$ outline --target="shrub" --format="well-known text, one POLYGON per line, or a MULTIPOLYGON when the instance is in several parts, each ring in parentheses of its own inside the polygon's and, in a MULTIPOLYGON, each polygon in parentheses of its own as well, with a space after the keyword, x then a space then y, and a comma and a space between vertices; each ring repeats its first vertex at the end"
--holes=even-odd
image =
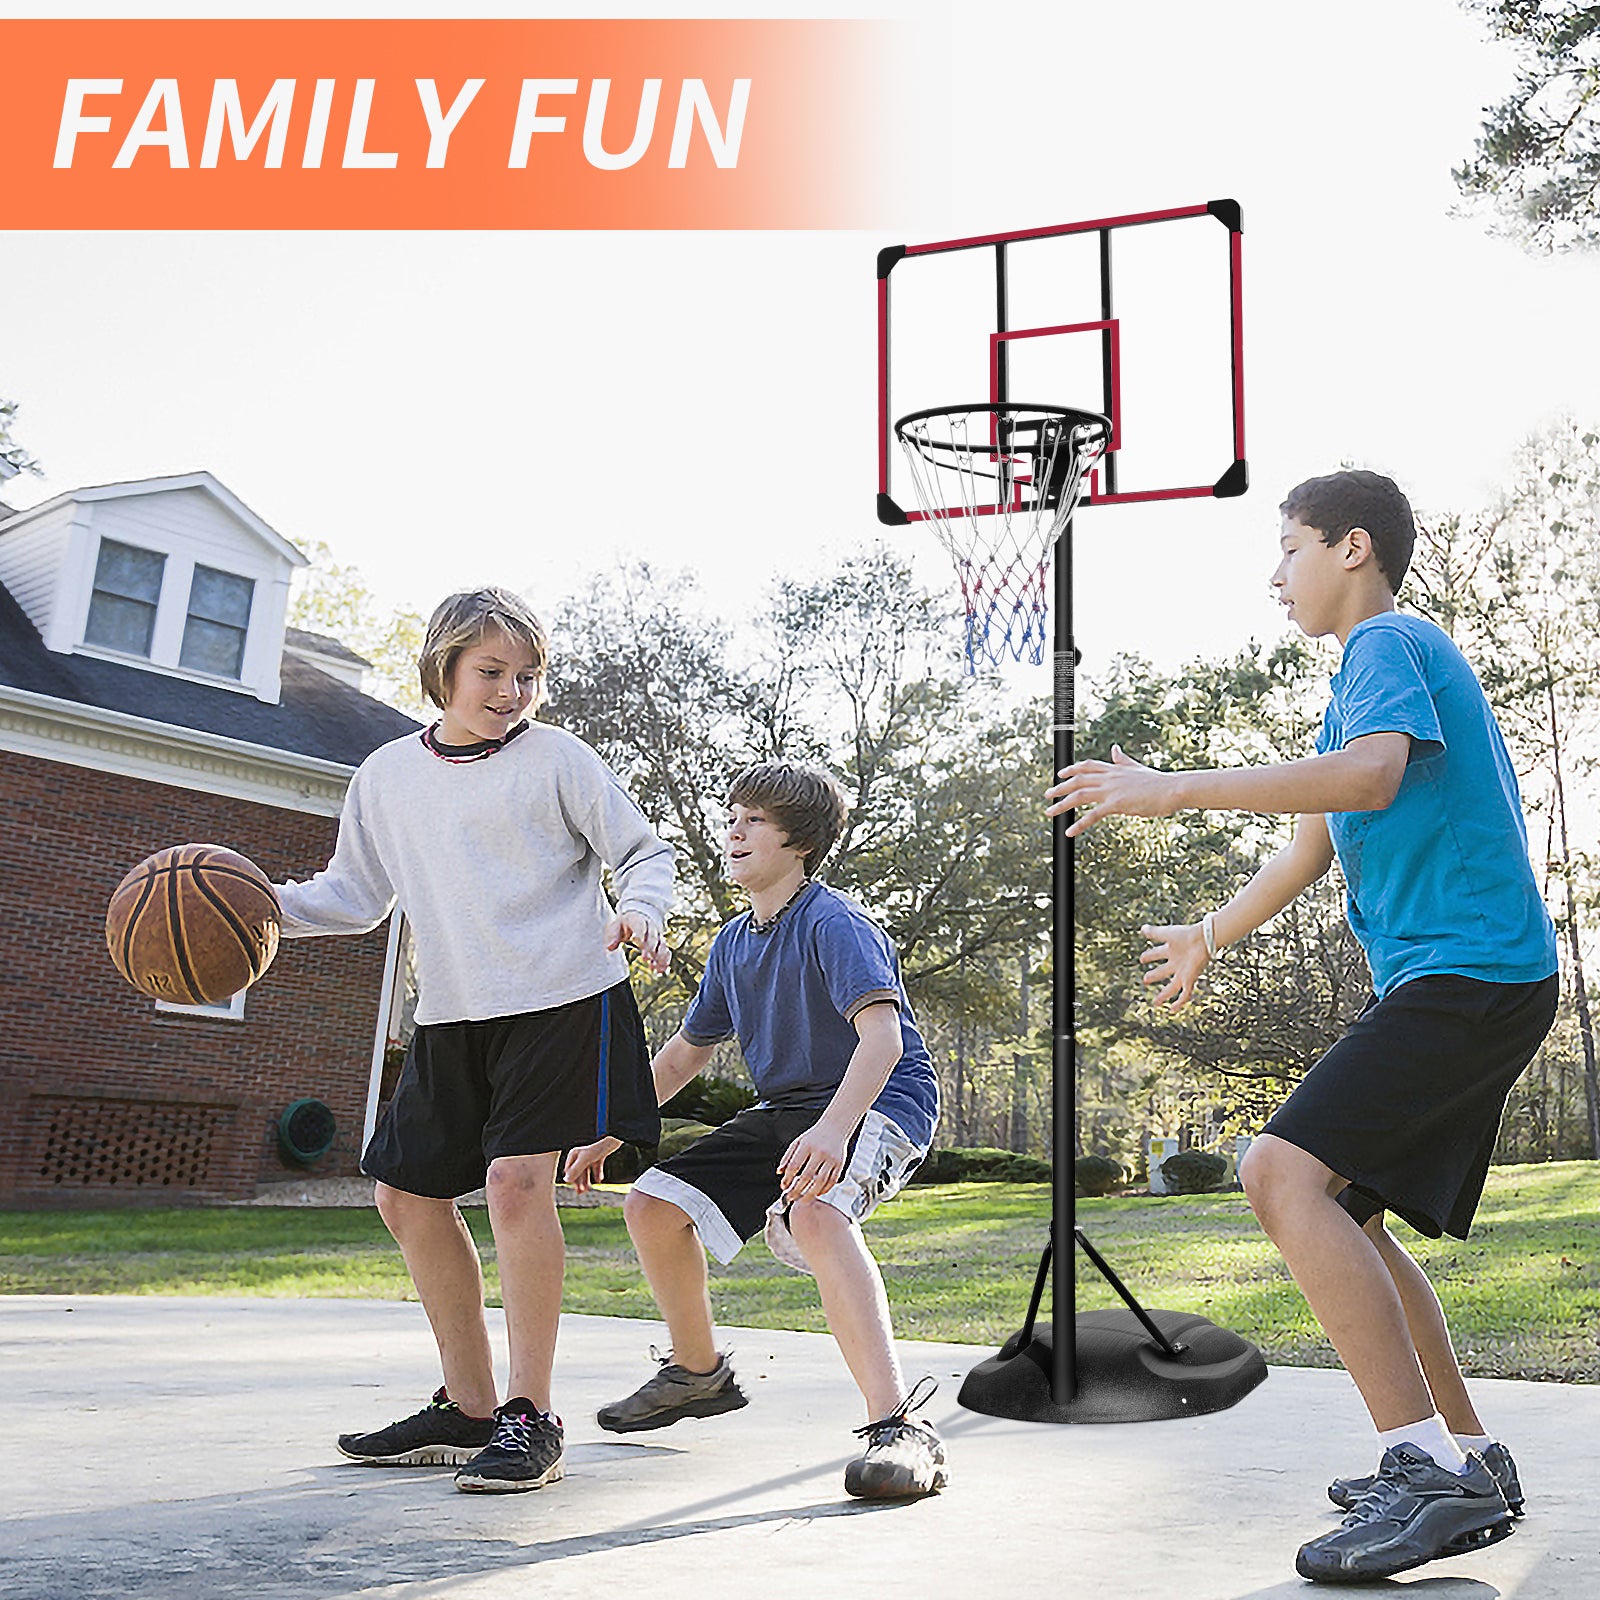
POLYGON ((708 1124, 684 1119, 664 1119, 661 1139, 652 1159, 658 1161, 679 1153, 713 1130, 708 1124))
POLYGON ((1103 1196, 1122 1186, 1127 1180, 1127 1173, 1120 1163, 1101 1155, 1087 1155, 1077 1159, 1074 1164, 1074 1175, 1077 1189, 1086 1196, 1103 1196))
POLYGON ((1000 1149, 979 1147, 964 1149, 932 1149, 910 1179, 912 1184, 934 1184, 981 1181, 1002 1182, 1047 1182, 1052 1176, 1050 1164, 1038 1158, 1000 1149))
POLYGON ((1191 1149, 1170 1157, 1159 1166, 1170 1194, 1192 1194, 1208 1192, 1220 1187, 1228 1169, 1226 1158, 1207 1151, 1191 1149))
POLYGON ((740 1112, 756 1104, 759 1097, 750 1086, 731 1080, 702 1074, 695 1077, 666 1102, 662 1109, 663 1118, 689 1120, 710 1126, 719 1126, 740 1112))

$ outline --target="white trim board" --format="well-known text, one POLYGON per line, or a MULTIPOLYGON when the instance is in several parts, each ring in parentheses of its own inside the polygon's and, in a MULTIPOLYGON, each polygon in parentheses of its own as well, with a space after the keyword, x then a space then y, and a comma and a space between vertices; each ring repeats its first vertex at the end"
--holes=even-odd
POLYGON ((338 816, 354 770, 352 766, 28 691, 0 685, 0 750, 322 816, 338 816))

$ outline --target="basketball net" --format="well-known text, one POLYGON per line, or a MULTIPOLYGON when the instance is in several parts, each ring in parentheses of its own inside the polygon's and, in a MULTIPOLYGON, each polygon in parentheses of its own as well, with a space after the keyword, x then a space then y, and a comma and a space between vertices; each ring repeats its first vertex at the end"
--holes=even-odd
POLYGON ((901 419, 894 427, 906 455, 922 518, 930 523, 956 565, 966 617, 965 657, 968 674, 975 672, 980 657, 996 665, 1007 659, 1041 664, 1045 656, 1051 551, 1082 495, 1088 470, 1106 450, 1112 426, 1098 414, 1055 407, 1002 403, 922 411, 901 419))

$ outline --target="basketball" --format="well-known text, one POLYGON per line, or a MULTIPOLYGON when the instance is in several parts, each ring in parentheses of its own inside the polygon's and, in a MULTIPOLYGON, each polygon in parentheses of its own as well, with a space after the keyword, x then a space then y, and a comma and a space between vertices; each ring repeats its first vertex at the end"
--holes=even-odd
POLYGON ((247 858, 222 846, 190 843, 156 852, 130 871, 114 891, 107 911, 106 934, 111 959, 123 977, 144 995, 177 1004, 218 1004, 258 980, 271 964, 278 947, 281 919, 277 898, 266 875, 247 858))

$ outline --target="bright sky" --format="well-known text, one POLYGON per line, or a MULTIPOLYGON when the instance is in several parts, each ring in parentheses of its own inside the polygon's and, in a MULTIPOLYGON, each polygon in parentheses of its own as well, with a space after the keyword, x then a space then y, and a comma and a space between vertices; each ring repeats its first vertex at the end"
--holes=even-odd
MULTIPOLYGON (((1531 259, 1472 219, 1453 219, 1450 168, 1471 153, 1482 107, 1510 86, 1513 62, 1453 0, 1349 0, 1335 8, 1246 0, 1146 0, 1138 7, 991 0, 980 28, 959 9, 922 9, 903 68, 931 181, 873 234, 19 234, 0 247, 0 393, 22 402, 19 436, 49 473, 9 484, 10 501, 28 505, 74 486, 207 468, 291 540, 323 539, 388 601, 425 611, 443 592, 480 581, 510 581, 548 610, 592 570, 634 553, 699 575, 706 606, 729 617, 754 605, 768 581, 882 537, 908 551, 929 581, 946 582, 945 560, 918 529, 881 530, 875 519, 874 257, 881 246, 1235 197, 1243 204, 1248 454, 1255 488, 1243 499, 1087 511, 1078 519, 1078 629, 1087 671, 1121 648, 1168 663, 1278 636, 1285 625, 1267 593, 1283 490, 1346 459, 1395 474, 1421 509, 1471 508, 1493 492, 1520 440, 1564 409, 1600 422, 1600 259, 1531 259)), ((854 7, 697 4, 692 15, 847 14, 854 7)), ((552 7, 552 14, 678 14, 674 6, 552 7)), ((341 14, 397 14, 390 5, 343 5, 341 14)), ((528 8, 478 5, 475 14, 528 14, 528 8)))

